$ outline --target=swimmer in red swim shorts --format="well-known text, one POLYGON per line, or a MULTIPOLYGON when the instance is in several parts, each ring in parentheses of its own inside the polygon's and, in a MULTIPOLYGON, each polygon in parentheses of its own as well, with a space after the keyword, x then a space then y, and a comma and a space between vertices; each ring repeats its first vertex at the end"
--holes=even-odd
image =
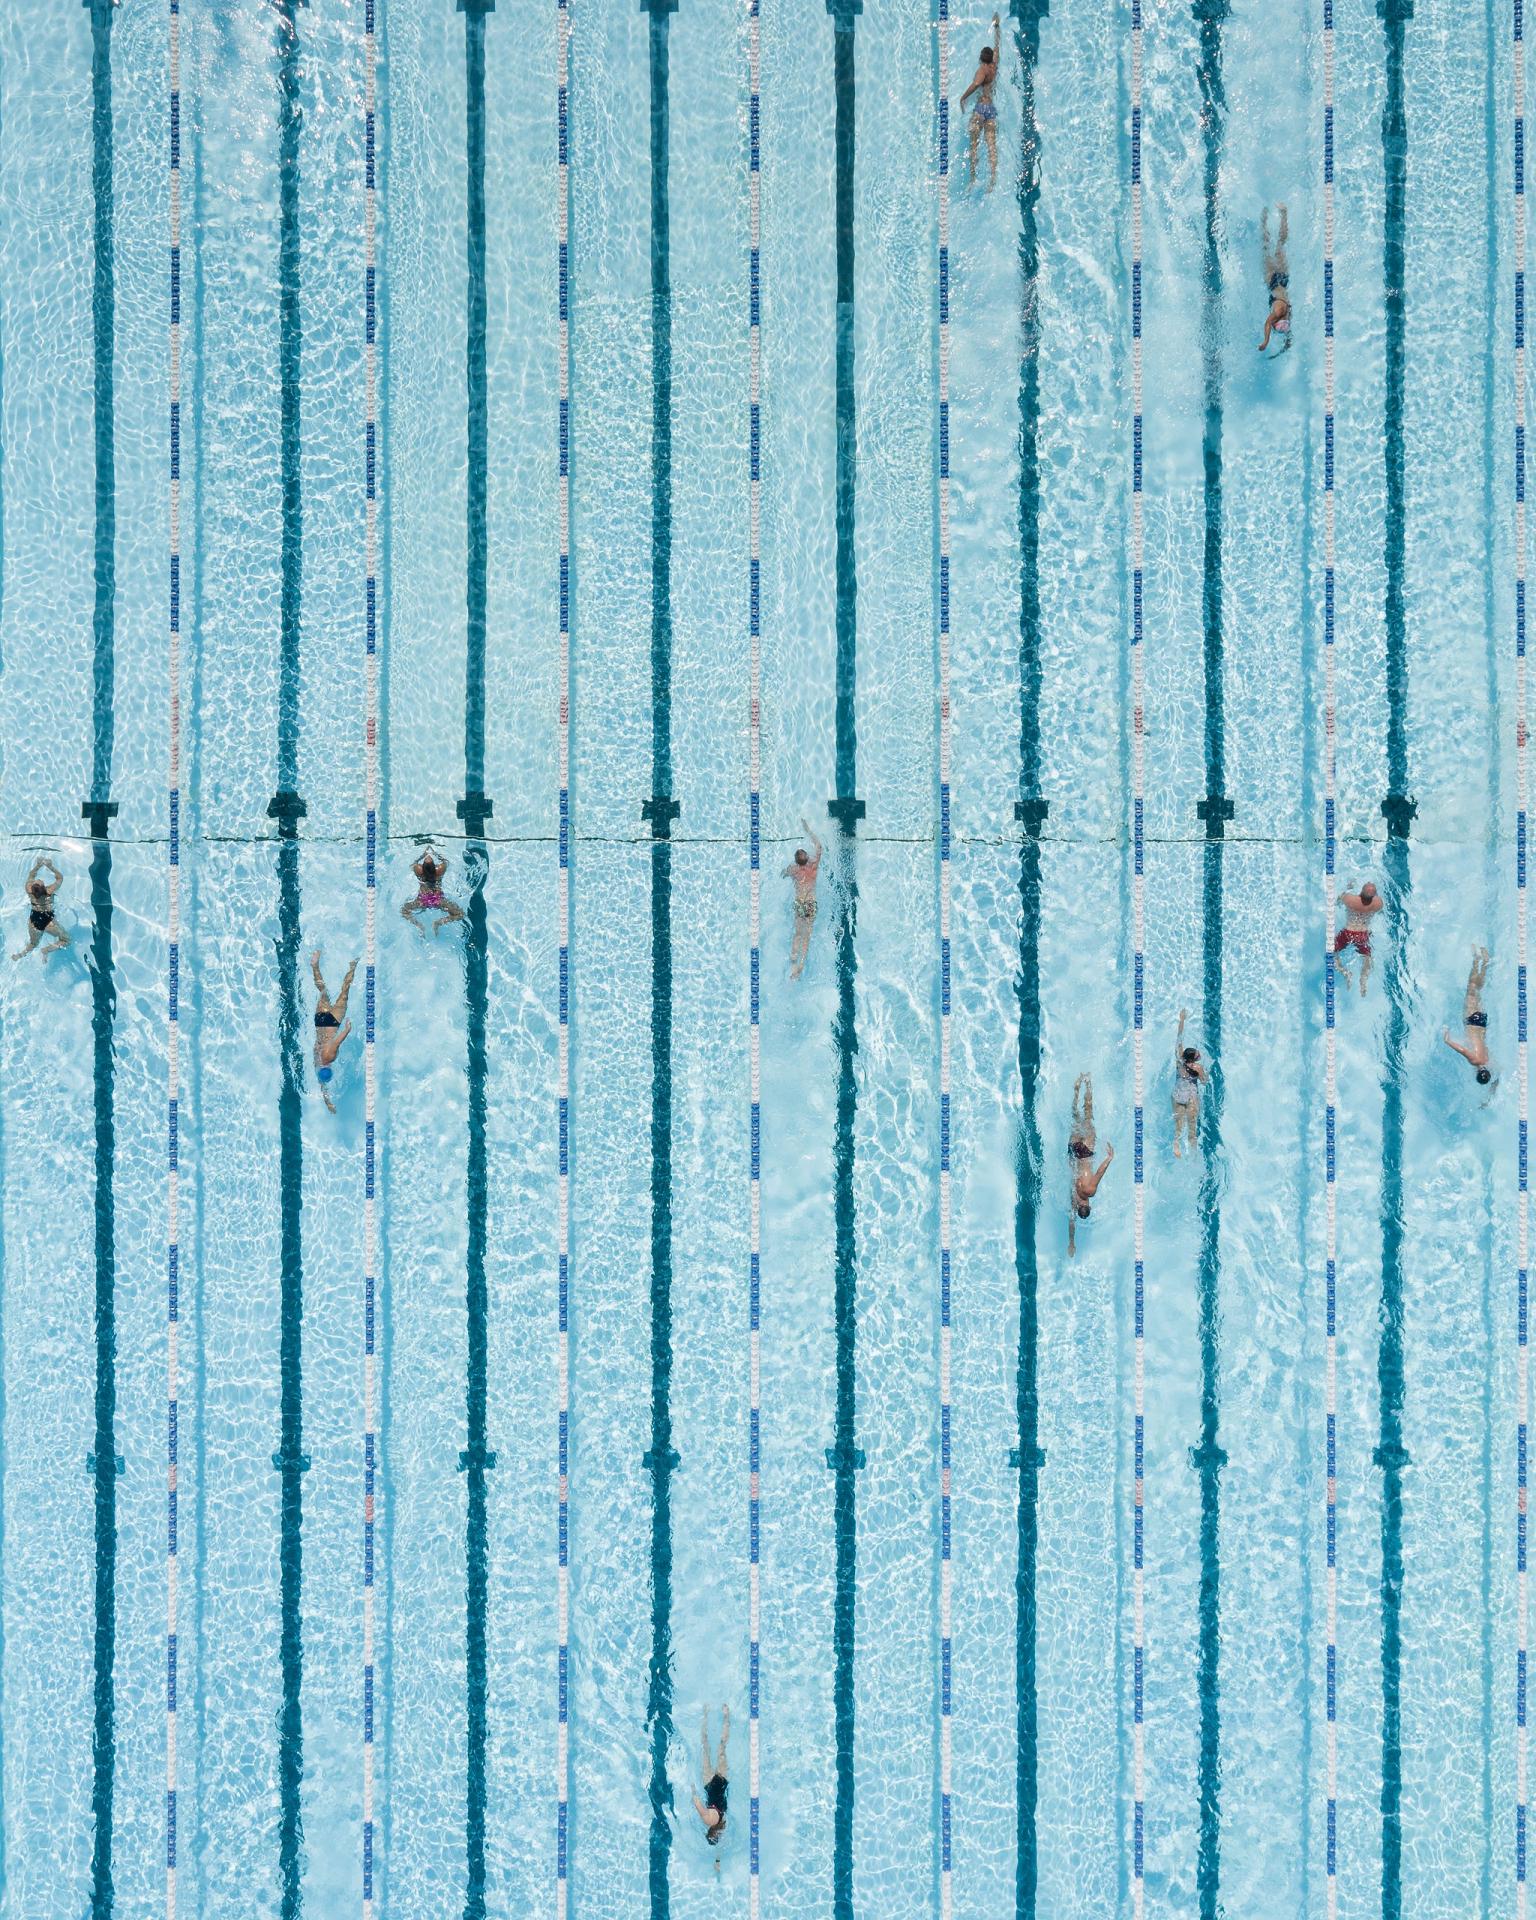
MULTIPOLYGON (((1370 939, 1370 921, 1381 910, 1384 902, 1372 883, 1366 881, 1357 894, 1345 891, 1337 897, 1346 910, 1346 924, 1335 933, 1334 954, 1341 956, 1352 948, 1361 955, 1360 992, 1364 996, 1373 964, 1373 957, 1370 939)), ((1341 962, 1339 971, 1347 973, 1341 962)))

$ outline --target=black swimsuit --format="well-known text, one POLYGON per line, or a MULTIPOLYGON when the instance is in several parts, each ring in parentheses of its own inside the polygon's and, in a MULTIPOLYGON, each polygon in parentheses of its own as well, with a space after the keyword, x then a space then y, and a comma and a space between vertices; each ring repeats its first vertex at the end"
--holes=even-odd
POLYGON ((723 1820, 727 1809, 727 1776, 716 1772, 705 1785, 705 1805, 708 1810, 718 1812, 723 1820))
POLYGON ((314 1017, 314 1025, 316 1029, 327 1028, 336 1028, 339 1024, 334 1014, 327 1010, 319 1010, 314 1017))
POLYGON ((52 924, 53 918, 51 910, 33 908, 30 913, 29 918, 31 927, 39 933, 46 932, 52 924))

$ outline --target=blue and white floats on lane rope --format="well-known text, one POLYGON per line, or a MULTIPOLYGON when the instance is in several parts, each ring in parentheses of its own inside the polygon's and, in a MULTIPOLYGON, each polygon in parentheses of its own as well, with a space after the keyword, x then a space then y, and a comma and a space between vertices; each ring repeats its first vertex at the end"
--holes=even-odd
POLYGON ((179 0, 168 0, 169 132, 169 423, 168 846, 167 1121, 167 1428, 165 1854, 167 1920, 177 1920, 177 1792, 179 1276, 180 870, 181 734, 180 583, 181 546, 180 455, 181 371, 181 105, 179 0))
POLYGON ((1324 896, 1323 900, 1325 1029, 1325 1371, 1324 1394, 1326 1466, 1325 1525, 1325 1773, 1326 1777, 1325 1874, 1327 1920, 1337 1920, 1337 1808, 1338 1804, 1337 1659, 1337 1105, 1335 923, 1336 891, 1335 484, 1334 183, 1334 41, 1333 0, 1323 0, 1324 128, 1324 479, 1323 502, 1324 536, 1324 896))
POLYGON ((950 210, 949 69, 949 3, 938 0, 938 91, 937 216, 938 238, 938 398, 937 531, 938 565, 939 943, 940 1006, 939 1023, 939 1269, 940 1321, 939 1381, 940 1415, 939 1723, 940 1821, 939 1854, 939 1903, 941 1920, 950 1920, 953 1908, 952 1869, 952 1712, 951 1303, 951 963, 950 760, 950 524, 949 469, 950 426, 949 239, 950 210))
POLYGON ((566 1920, 568 1886, 569 1788, 569 1458, 570 1369, 569 1332, 570 1228, 569 1148, 570 1138, 570 433, 569 250, 569 0, 556 0, 557 72, 558 403, 558 814, 557 893, 558 989, 557 1120, 557 1417, 558 1427, 556 1837, 555 1920, 566 1920))
POLYGON ((1525 439, 1526 425, 1525 288, 1526 262, 1524 0, 1512 0, 1513 136, 1514 304, 1514 518, 1516 737, 1517 1078, 1518 1114, 1516 1415, 1517 1461, 1516 1570, 1517 1583, 1515 1736, 1516 1740, 1516 1789, 1515 1830, 1516 1920, 1525 1920, 1527 1905, 1528 1758, 1527 1703, 1529 1597, 1528 1593, 1529 1239, 1529 1157, 1527 815, 1528 778, 1527 743, 1525 439))
POLYGON ((1133 425, 1131 517, 1132 603, 1132 666, 1133 1008, 1134 1151, 1133 1172, 1134 1302, 1133 1660, 1133 1767, 1132 1904, 1135 1920, 1143 1920, 1145 1894, 1145 1598, 1144 1575, 1145 1352, 1144 1024, 1145 966, 1144 802, 1145 798, 1144 683, 1143 345, 1142 338, 1143 250, 1142 163, 1143 0, 1132 0, 1130 188, 1132 272, 1132 403, 1133 425))
POLYGON ((374 1338, 378 1315, 378 1152, 376 1044, 378 1040, 378 640, 378 228, 378 116, 375 111, 378 52, 374 38, 374 0, 363 0, 363 437, 365 441, 363 552, 363 893, 366 917, 363 927, 363 1401, 363 1920, 371 1920, 374 1903, 374 1770, 371 1747, 374 1710, 374 1507, 378 1494, 378 1446, 374 1338))
POLYGON ((761 840, 761 589, 760 515, 761 499, 761 393, 760 0, 749 0, 748 38, 749 68, 748 176, 749 214, 749 737, 749 1069, 750 1091, 749 1191, 749 1477, 748 1510, 749 1633, 749 1920, 760 1920, 760 1843, 761 1367, 761 840))
POLYGON ((376 1340, 378 1278, 376 1070, 377 860, 379 773, 378 736, 378 644, 377 527, 380 473, 377 424, 377 353, 378 317, 376 187, 376 0, 364 0, 364 225, 365 515, 364 698, 365 794, 365 929, 363 1298, 363 1465, 364 1487, 362 1591, 363 1632, 362 1903, 364 1920, 372 1920, 375 1897, 375 1560, 377 1475, 376 1340))

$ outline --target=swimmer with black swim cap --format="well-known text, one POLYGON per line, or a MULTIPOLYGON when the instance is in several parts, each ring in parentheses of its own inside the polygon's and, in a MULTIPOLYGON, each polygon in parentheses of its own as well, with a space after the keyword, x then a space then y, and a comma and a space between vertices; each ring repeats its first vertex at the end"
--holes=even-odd
POLYGON ((704 1708, 701 1718, 701 1774, 704 1791, 704 1800, 693 1794, 692 1802, 704 1825, 707 1842, 712 1846, 718 1845, 725 1830, 728 1795, 727 1746, 730 1728, 730 1708, 726 1705, 721 1708, 721 1737, 717 1757, 712 1761, 708 1730, 708 1708, 704 1708))
POLYGON ((1486 948, 1474 947, 1464 1002, 1464 1041, 1452 1040, 1448 1027, 1444 1032, 1444 1043, 1467 1060, 1474 1069, 1477 1082, 1485 1086, 1491 1083, 1492 1077, 1487 1040, 1487 1015, 1483 1005, 1482 994, 1490 962, 1486 948))
POLYGON ((1075 1255, 1075 1234, 1077 1220, 1089 1218, 1093 1199, 1114 1157, 1113 1145, 1107 1145, 1104 1158, 1095 1171, 1093 1164, 1096 1136, 1093 1115, 1093 1094, 1090 1074, 1079 1075, 1074 1087, 1071 1135, 1069 1139, 1069 1155, 1073 1170, 1072 1194, 1069 1212, 1068 1255, 1075 1255))

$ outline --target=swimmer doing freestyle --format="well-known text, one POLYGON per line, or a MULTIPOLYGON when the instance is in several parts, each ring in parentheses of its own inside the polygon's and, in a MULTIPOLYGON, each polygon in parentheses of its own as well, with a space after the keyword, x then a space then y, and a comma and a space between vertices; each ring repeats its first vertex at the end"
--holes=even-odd
POLYGON ((320 969, 320 952, 317 948, 311 956, 312 971, 317 996, 314 1017, 314 1059, 316 1075, 326 1107, 334 1115, 336 1111, 331 1092, 336 1060, 341 1047, 351 1030, 346 1014, 347 1001, 358 961, 355 957, 348 968, 339 993, 334 1002, 330 999, 320 969))
POLYGON ((1069 1140, 1069 1155, 1073 1171, 1068 1244, 1069 1255, 1075 1255, 1076 1221, 1089 1219, 1092 1201, 1114 1157, 1113 1145, 1107 1145, 1104 1158, 1095 1171, 1093 1160, 1096 1143, 1091 1076, 1085 1073, 1079 1076, 1074 1086, 1072 1128, 1069 1140))
POLYGON ((1444 1032, 1444 1043, 1464 1058, 1473 1068, 1479 1085, 1490 1085, 1492 1075, 1487 1040, 1487 1014, 1483 1006, 1482 993, 1490 963, 1487 949, 1475 946, 1464 998, 1464 1040, 1459 1042, 1451 1038, 1449 1027, 1444 1032))
POLYGON ((960 98, 959 106, 962 112, 972 95, 976 95, 976 104, 969 123, 970 175, 973 186, 978 176, 979 143, 984 134, 988 150, 990 174, 987 192, 993 191, 997 177, 997 112, 993 97, 993 89, 999 69, 1000 35, 1000 17, 993 13, 994 42, 981 50, 976 76, 960 98))
POLYGON ((1285 203, 1278 207, 1278 243, 1271 249, 1268 208, 1263 211, 1261 227, 1265 282, 1269 297, 1269 305, 1259 351, 1266 353, 1273 334, 1281 335, 1281 353, 1291 347, 1291 305, 1288 292, 1288 215, 1285 203))

